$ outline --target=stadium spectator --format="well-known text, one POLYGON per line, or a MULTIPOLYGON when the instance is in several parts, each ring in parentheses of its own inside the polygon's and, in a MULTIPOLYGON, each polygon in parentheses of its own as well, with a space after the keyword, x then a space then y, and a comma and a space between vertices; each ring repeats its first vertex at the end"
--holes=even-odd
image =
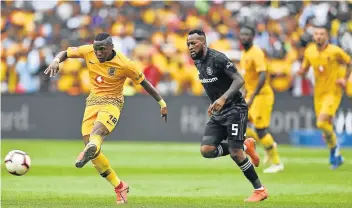
POLYGON ((143 70, 143 72, 145 76, 154 87, 158 84, 162 76, 162 74, 160 70, 157 66, 157 65, 152 62, 152 58, 151 55, 148 55, 147 58, 147 65, 143 70))
MULTIPOLYGON (((274 89, 278 92, 290 91, 296 96, 311 95, 311 85, 308 80, 291 76, 300 64, 303 49, 299 45, 301 39, 311 36, 313 24, 324 24, 328 25, 332 43, 337 45, 352 55, 352 1, 317 2, 313 1, 296 2, 288 1, 252 1, 234 2, 218 1, 183 1, 179 2, 159 1, 51 1, 38 3, 25 1, 2 1, 1 35, 1 93, 31 93, 41 91, 58 91, 68 93, 79 94, 89 92, 89 79, 85 66, 77 62, 72 63, 70 59, 62 65, 61 72, 56 79, 49 80, 41 75, 43 69, 57 52, 66 49, 68 45, 74 45, 91 44, 90 40, 99 32, 106 31, 113 35, 115 49, 136 60, 136 64, 143 70, 146 66, 143 61, 150 53, 153 66, 159 69, 160 74, 155 75, 154 85, 158 87, 158 80, 162 80, 161 86, 168 86, 173 87, 168 92, 177 95, 185 92, 196 95, 204 95, 203 91, 193 80, 197 79, 197 72, 190 59, 184 41, 189 30, 199 27, 206 32, 208 39, 208 45, 227 54, 237 54, 241 49, 238 39, 239 27, 245 23, 255 23, 257 31, 255 39, 255 44, 260 46, 265 52, 268 60, 268 68, 272 78, 271 83, 274 89), (168 79, 171 84, 165 84, 168 79), (176 85, 178 90, 173 90, 176 85)), ((144 93, 137 87, 126 82, 126 86, 134 88, 129 95, 144 93)), ((239 55, 233 61, 238 62, 239 55)), ((150 73, 148 68, 145 73, 150 73)))

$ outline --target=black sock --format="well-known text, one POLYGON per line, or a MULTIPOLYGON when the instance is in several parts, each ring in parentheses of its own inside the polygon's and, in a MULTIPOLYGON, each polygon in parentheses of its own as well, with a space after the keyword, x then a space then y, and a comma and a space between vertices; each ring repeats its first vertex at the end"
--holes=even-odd
POLYGON ((229 147, 227 143, 220 143, 217 147, 217 157, 225 156, 229 154, 229 147))
POLYGON ((254 168, 254 167, 248 158, 245 159, 245 160, 237 164, 240 168, 246 177, 252 184, 255 190, 262 187, 262 185, 254 168))

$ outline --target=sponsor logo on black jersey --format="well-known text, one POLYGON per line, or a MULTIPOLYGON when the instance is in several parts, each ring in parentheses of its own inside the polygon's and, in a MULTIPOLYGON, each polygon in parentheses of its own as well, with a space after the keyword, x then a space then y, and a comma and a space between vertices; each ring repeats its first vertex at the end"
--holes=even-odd
POLYGON ((212 83, 218 81, 218 78, 216 77, 212 77, 214 78, 204 79, 206 78, 200 79, 201 84, 202 83, 212 83))

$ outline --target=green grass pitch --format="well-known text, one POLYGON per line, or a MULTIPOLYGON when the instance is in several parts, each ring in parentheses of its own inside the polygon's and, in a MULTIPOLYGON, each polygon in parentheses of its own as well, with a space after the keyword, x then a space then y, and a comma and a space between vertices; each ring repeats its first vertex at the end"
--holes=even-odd
MULTIPOLYGON (((277 174, 266 175, 262 173, 263 165, 256 169, 262 181, 269 191, 270 196, 266 201, 256 204, 247 204, 242 201, 251 194, 252 188, 239 169, 228 156, 215 159, 203 159, 199 153, 199 144, 119 142, 105 142, 103 146, 103 151, 110 161, 120 178, 128 182, 131 187, 128 204, 122 207, 145 207, 156 208, 177 207, 182 208, 205 207, 273 207, 277 208, 292 207, 352 207, 352 149, 344 149, 345 163, 340 169, 333 171, 329 169, 328 160, 328 153, 327 149, 309 148, 297 148, 286 146, 280 146, 279 151, 285 164, 285 171, 277 174)), ((1 203, 2 207, 21 208, 28 207, 32 208, 41 207, 45 208, 68 207, 76 208, 101 207, 116 207, 115 200, 115 194, 110 184, 100 177, 90 163, 82 169, 74 168, 74 160, 83 147, 82 141, 22 140, 10 140, 6 139, 2 141, 1 155, 3 160, 7 152, 14 149, 19 149, 27 152, 32 160, 32 166, 29 172, 24 176, 19 177, 8 174, 2 161, 2 198, 1 203)), ((258 151, 263 155, 262 147, 258 147, 258 151)))

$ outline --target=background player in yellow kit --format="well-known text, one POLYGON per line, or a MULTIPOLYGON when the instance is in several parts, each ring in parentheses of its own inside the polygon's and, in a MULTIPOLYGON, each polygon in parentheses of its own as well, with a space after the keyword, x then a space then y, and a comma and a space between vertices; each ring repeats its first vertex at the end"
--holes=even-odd
POLYGON ((330 163, 333 170, 338 167, 343 163, 343 159, 338 148, 336 135, 333 129, 333 125, 332 121, 339 106, 343 95, 343 90, 346 86, 347 80, 351 71, 351 57, 339 47, 329 43, 328 31, 325 27, 320 27, 315 27, 313 36, 315 43, 306 48, 304 55, 304 58, 299 75, 305 75, 311 66, 313 67, 315 79, 314 96, 314 106, 317 119, 317 127, 322 131, 327 144, 330 150, 330 163), (340 66, 341 63, 349 65, 345 77, 341 77, 340 66))
POLYGON ((84 58, 89 70, 91 88, 91 92, 86 101, 86 107, 82 124, 82 134, 86 145, 84 150, 78 157, 76 163, 76 168, 82 168, 90 159, 102 177, 106 178, 113 186, 117 195, 117 203, 122 204, 127 203, 127 194, 129 190, 128 184, 120 180, 101 151, 101 145, 105 137, 110 134, 117 124, 124 103, 123 92, 123 86, 126 78, 132 79, 135 84, 141 84, 147 92, 157 100, 161 107, 161 114, 166 123, 167 117, 167 110, 166 103, 154 88, 139 70, 134 63, 122 54, 114 50, 111 36, 106 33, 100 33, 94 39, 93 45, 85 45, 78 47, 70 47, 65 51, 60 52, 45 71, 46 74, 50 74, 50 77, 55 76, 59 69, 59 63, 69 58, 84 58))
POLYGON ((249 26, 243 26, 240 31, 240 40, 244 48, 240 62, 240 66, 243 71, 244 75, 246 96, 246 100, 249 107, 249 120, 254 126, 254 130, 251 127, 247 128, 247 137, 254 137, 257 141, 259 140, 264 147, 268 155, 271 166, 265 169, 264 168, 264 173, 275 173, 283 170, 284 168, 283 164, 280 160, 276 144, 268 129, 270 124, 271 115, 274 103, 274 94, 267 79, 267 70, 264 53, 259 47, 253 45, 253 41, 255 33, 255 29, 249 26))

